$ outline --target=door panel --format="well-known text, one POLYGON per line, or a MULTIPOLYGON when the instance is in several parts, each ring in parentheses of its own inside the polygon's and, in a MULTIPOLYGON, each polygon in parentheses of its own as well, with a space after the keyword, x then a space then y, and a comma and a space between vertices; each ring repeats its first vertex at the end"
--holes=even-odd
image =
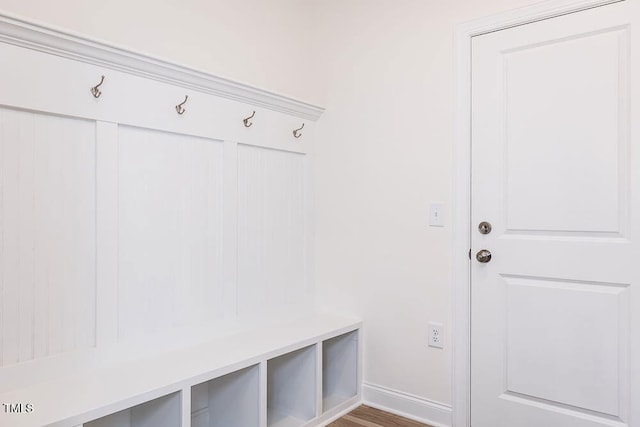
POLYGON ((632 148, 640 117, 633 102, 638 99, 637 76, 637 37, 632 26, 640 10, 638 4, 626 1, 475 37, 472 52, 472 252, 488 248, 493 256, 488 264, 472 260, 471 275, 472 320, 471 415, 473 427, 639 426, 638 409, 629 403, 638 400, 638 332, 633 326, 640 301, 637 294, 638 221, 632 220, 638 209, 638 162, 632 148), (483 220, 493 225, 491 234, 482 235, 476 227, 483 220))
POLYGON ((507 295, 507 349, 506 364, 507 390, 549 402, 556 402, 612 415, 619 415, 619 379, 625 374, 618 356, 622 350, 620 325, 626 325, 628 321, 625 308, 628 294, 627 287, 605 284, 551 280, 536 278, 503 277, 507 295), (570 341, 571 345, 561 345, 570 341))
POLYGON ((506 194, 507 226, 508 230, 531 230, 547 232, 619 232, 620 200, 625 188, 620 181, 624 167, 620 153, 625 151, 626 99, 620 95, 627 87, 628 71, 627 57, 623 55, 629 32, 623 29, 613 29, 593 34, 589 33, 568 40, 562 39, 506 51, 502 54, 504 91, 504 116, 506 147, 506 194), (588 166, 583 168, 567 167, 573 163, 588 166), (572 203, 562 203, 570 195, 572 203))

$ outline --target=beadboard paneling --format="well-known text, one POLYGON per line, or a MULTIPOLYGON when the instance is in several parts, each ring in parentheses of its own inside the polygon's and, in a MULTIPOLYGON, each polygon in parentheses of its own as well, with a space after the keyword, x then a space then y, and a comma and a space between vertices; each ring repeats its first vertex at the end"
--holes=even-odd
POLYGON ((0 123, 0 342, 1 392, 66 375, 103 356, 112 361, 111 349, 123 360, 191 344, 263 318, 247 319, 267 310, 281 313, 308 308, 311 277, 309 231, 312 227, 309 166, 317 118, 322 109, 134 54, 0 17, 0 57, 7 59, 0 68, 0 123), (105 76, 101 97, 95 98, 90 89, 100 81, 105 76), (185 114, 179 115, 174 107, 188 95, 185 114), (293 130, 304 126, 301 138, 294 138, 293 130), (242 122, 255 111, 250 128, 242 122), (79 351, 94 346, 98 351, 79 351), (19 363, 39 358, 37 363, 19 363), (65 352, 59 357, 43 357, 65 352))
POLYGON ((118 309, 119 339, 220 319, 222 315, 222 293, 223 143, 219 141, 130 127, 120 126, 119 131, 119 170, 118 174, 119 202, 118 309))
POLYGON ((266 307, 272 308, 300 300, 306 292, 305 269, 305 180, 306 155, 244 145, 238 145, 238 278, 237 297, 238 313, 242 315, 260 312, 266 307))
POLYGON ((0 109, 0 309, 0 365, 4 366, 88 347, 95 346, 96 322, 96 291, 95 194, 96 134, 94 122, 6 109, 0 109))

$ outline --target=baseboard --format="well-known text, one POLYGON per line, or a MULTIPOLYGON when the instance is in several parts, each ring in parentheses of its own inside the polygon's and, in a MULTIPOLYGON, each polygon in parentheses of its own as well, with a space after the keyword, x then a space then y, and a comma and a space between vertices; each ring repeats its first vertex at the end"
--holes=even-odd
POLYGON ((451 406, 435 402, 416 396, 373 384, 366 383, 362 385, 363 397, 363 403, 369 406, 379 409, 436 427, 451 427, 452 423, 452 411, 451 406))

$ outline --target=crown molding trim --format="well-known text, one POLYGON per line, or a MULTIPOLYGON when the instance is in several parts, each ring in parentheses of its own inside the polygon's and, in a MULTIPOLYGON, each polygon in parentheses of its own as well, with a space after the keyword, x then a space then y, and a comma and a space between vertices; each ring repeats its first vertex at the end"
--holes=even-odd
POLYGON ((310 120, 316 121, 325 110, 318 106, 214 75, 165 60, 75 34, 43 24, 30 21, 0 11, 0 42, 6 43, 86 63, 116 70, 201 92, 241 102, 310 120))

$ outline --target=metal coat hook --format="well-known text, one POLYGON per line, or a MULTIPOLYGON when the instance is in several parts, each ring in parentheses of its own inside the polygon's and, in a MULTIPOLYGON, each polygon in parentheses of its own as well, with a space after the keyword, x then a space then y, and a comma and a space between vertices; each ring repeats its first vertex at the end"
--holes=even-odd
POLYGON ((183 115, 186 110, 183 106, 187 103, 188 97, 188 95, 185 95, 185 100, 181 103, 175 106, 176 110, 179 115, 183 115))
POLYGON ((293 135, 295 138, 299 138, 303 135, 302 134, 300 131, 305 127, 304 122, 301 127, 297 129, 293 130, 293 135))
POLYGON ((102 93, 99 88, 103 83, 105 79, 105 77, 103 74, 101 77, 101 81, 95 86, 91 88, 91 92, 93 96, 97 99, 98 98, 102 95, 102 93))
POLYGON ((255 116, 256 112, 255 109, 252 114, 252 115, 243 119, 244 126, 248 128, 249 127, 251 127, 253 123, 249 120, 251 119, 255 116))

